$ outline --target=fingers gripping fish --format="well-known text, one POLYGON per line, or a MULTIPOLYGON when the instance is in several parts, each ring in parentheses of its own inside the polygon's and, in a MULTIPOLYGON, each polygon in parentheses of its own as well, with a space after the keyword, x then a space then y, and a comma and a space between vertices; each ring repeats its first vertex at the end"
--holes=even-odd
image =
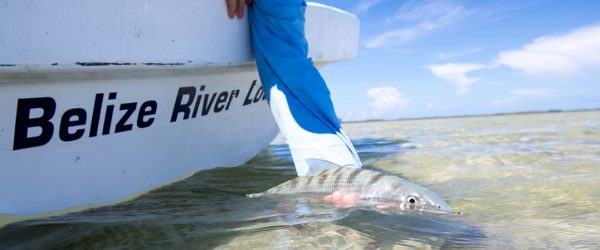
POLYGON ((437 194, 429 189, 410 181, 397 176, 389 175, 373 170, 340 167, 339 166, 319 171, 306 176, 302 176, 283 183, 277 186, 260 193, 246 195, 251 198, 262 197, 326 197, 337 192, 354 195, 358 198, 355 206, 372 206, 380 208, 385 208, 390 211, 414 211, 427 212, 441 214, 455 214, 450 206, 437 194))

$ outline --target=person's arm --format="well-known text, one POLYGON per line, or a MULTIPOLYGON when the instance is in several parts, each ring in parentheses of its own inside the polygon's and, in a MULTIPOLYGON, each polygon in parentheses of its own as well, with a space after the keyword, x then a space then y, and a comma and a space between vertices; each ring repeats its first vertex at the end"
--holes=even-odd
MULTIPOLYGON (((323 160, 335 165, 360 169, 362 165, 354 147, 341 128, 334 111, 329 92, 325 82, 307 55, 308 49, 306 40, 304 36, 304 16, 306 5, 305 0, 289 0, 281 1, 287 4, 279 4, 273 0, 226 0, 229 18, 243 18, 245 4, 252 4, 249 8, 249 17, 252 31, 253 49, 259 75, 268 101, 276 122, 289 145, 297 172, 299 176, 307 175, 309 168, 307 159, 323 160)), ((336 191, 323 197, 323 201, 342 207, 351 207, 359 204, 359 198, 356 193, 336 191)))
POLYGON ((231 20, 235 17, 239 18, 237 19, 242 19, 244 15, 244 8, 246 4, 251 4, 252 0, 226 0, 228 12, 228 16, 231 20))

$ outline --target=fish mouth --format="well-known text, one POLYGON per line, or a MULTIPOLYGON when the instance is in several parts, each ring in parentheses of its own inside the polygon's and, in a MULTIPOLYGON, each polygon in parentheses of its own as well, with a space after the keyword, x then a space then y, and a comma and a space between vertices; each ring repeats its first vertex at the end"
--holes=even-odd
POLYGON ((426 213, 440 215, 462 215, 462 213, 458 211, 454 211, 448 204, 432 205, 428 204, 421 207, 420 211, 426 213))
POLYGON ((440 215, 461 215, 464 213, 460 212, 457 212, 449 210, 431 209, 423 209, 422 212, 431 214, 440 215))

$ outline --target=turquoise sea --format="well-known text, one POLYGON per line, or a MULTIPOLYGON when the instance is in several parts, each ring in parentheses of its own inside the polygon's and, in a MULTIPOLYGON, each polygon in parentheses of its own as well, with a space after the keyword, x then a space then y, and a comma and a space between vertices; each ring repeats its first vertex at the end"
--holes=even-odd
POLYGON ((600 111, 584 111, 473 117, 351 123, 344 124, 345 130, 354 143, 364 163, 370 168, 378 169, 413 180, 439 193, 452 206, 464 214, 457 216, 435 216, 410 213, 393 215, 367 210, 318 209, 282 201, 246 198, 243 194, 259 192, 295 177, 290 154, 282 138, 278 138, 258 156, 242 166, 201 171, 182 181, 159 188, 129 202, 60 216, 12 223, 0 228, 0 249, 313 249, 402 249, 475 248, 498 249, 549 248, 569 249, 578 248, 600 249, 600 111))

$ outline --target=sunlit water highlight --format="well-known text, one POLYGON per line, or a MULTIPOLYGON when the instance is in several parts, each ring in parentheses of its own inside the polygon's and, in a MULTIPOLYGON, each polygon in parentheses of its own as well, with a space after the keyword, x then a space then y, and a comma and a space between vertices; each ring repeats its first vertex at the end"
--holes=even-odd
POLYGON ((242 194, 259 192, 293 178, 295 174, 288 149, 281 138, 247 164, 233 168, 203 171, 185 180, 158 189, 130 202, 62 216, 14 223, 0 229, 0 249, 15 248, 31 249, 48 248, 131 248, 250 249, 254 248, 391 249, 408 247, 429 248, 600 248, 600 111, 398 121, 344 124, 346 131, 353 140, 362 159, 369 166, 402 176, 422 184, 439 193, 456 209, 465 213, 460 216, 425 216, 416 214, 388 215, 366 210, 338 210, 287 201, 245 198, 242 194))

